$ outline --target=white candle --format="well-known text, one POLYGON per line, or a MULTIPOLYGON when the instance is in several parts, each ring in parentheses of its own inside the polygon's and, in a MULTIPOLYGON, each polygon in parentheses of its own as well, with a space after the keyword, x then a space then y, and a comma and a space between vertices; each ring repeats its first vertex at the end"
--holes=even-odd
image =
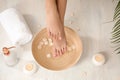
POLYGON ((3 54, 4 59, 5 63, 9 66, 13 66, 14 65, 18 62, 18 58, 16 52, 15 54, 14 50, 9 51, 9 48, 4 47, 3 50, 4 53, 3 54))
POLYGON ((97 53, 99 54, 95 54, 92 59, 93 63, 98 66, 103 65, 105 62, 105 58, 103 54, 97 53))
POLYGON ((7 56, 6 55, 2 55, 4 56, 4 59, 6 63, 8 66, 12 66, 16 64, 18 61, 18 59, 14 53, 11 53, 11 54, 7 56))
POLYGON ((37 70, 37 65, 33 62, 29 62, 25 64, 23 68, 23 72, 30 75, 36 72, 37 70))

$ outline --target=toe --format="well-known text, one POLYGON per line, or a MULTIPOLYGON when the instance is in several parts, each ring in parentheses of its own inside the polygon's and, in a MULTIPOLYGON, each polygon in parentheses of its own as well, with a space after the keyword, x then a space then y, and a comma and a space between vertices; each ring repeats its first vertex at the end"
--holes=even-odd
POLYGON ((62 55, 64 53, 63 48, 61 50, 61 54, 59 55, 62 55))
POLYGON ((51 33, 49 29, 47 27, 47 33, 49 37, 51 33))
POLYGON ((67 47, 65 45, 63 48, 64 54, 67 50, 67 47))
POLYGON ((49 35, 51 38, 52 34, 51 31, 49 31, 49 35))
POLYGON ((63 55, 62 54, 61 50, 59 50, 59 56, 63 55))
POLYGON ((61 52, 62 51, 58 50, 57 56, 60 56, 61 52))
POLYGON ((52 32, 51 35, 52 39, 54 36, 52 32))
POLYGON ((63 46, 62 50, 62 54, 64 54, 65 53, 64 48, 63 46))
POLYGON ((56 57, 57 49, 53 48, 53 55, 52 53, 53 57, 56 57))
POLYGON ((57 39, 57 34, 55 34, 54 38, 57 39))

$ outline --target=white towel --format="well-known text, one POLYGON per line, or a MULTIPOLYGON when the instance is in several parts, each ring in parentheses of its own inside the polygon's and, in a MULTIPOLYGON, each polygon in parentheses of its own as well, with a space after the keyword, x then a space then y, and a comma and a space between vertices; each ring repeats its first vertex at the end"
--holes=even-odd
POLYGON ((17 10, 13 8, 10 8, 6 10, 1 13, 0 14, 0 20, 1 24, 8 34, 11 40, 14 45, 23 45, 29 42, 32 38, 32 34, 29 28, 28 27, 28 26, 25 21, 23 17, 17 10))

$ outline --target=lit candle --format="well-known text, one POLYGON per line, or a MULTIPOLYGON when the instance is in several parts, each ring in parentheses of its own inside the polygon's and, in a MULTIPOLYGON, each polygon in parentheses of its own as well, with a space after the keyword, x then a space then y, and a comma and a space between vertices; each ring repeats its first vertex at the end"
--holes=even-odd
POLYGON ((23 68, 23 72, 30 75, 36 72, 37 70, 37 65, 33 62, 29 62, 25 64, 23 68))
POLYGON ((94 64, 100 66, 98 65, 103 65, 105 62, 105 58, 103 54, 97 53, 99 54, 95 54, 92 59, 92 60, 94 64))

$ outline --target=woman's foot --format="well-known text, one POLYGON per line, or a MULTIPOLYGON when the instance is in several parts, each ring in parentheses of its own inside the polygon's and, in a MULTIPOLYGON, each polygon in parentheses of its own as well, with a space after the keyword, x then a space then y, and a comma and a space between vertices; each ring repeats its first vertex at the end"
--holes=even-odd
POLYGON ((66 51, 66 43, 67 45, 66 40, 64 29, 64 27, 61 23, 54 21, 56 22, 48 21, 49 24, 47 26, 48 35, 52 38, 53 42, 53 49, 54 53, 53 51, 53 56, 56 57, 61 55, 65 53, 66 51))

